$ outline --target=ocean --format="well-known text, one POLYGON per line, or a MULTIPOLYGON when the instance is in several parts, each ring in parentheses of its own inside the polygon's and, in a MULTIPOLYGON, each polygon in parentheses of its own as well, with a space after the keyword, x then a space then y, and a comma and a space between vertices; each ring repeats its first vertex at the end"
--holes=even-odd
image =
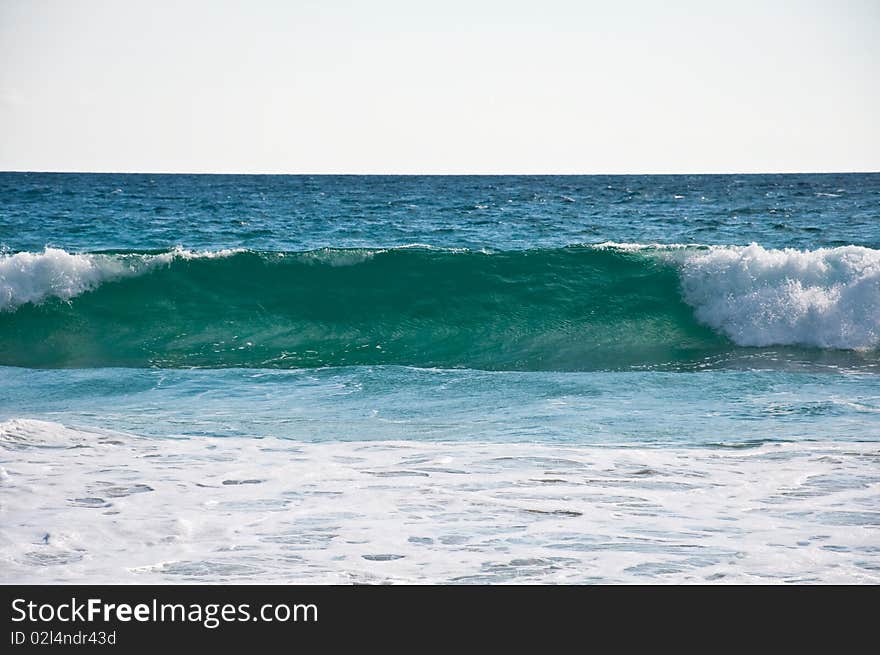
POLYGON ((880 174, 597 176, 306 176, 0 173, 0 583, 230 583, 880 583, 880 174))

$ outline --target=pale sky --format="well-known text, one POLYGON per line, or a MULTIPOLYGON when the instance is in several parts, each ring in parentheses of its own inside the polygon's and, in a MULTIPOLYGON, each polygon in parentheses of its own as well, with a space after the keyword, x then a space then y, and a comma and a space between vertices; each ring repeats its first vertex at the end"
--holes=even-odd
POLYGON ((518 0, 363 0, 137 1, 91 0, 0 0, 0 170, 327 173, 598 173, 880 171, 880 0, 774 1, 518 0))

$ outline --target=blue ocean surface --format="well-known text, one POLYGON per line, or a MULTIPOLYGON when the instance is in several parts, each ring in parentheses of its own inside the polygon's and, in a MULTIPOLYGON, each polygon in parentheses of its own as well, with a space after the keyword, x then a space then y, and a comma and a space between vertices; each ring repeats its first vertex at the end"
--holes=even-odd
POLYGON ((608 176, 288 176, 0 173, 0 543, 0 581, 73 581, 506 582, 880 582, 880 174, 608 176))
POLYGON ((323 248, 374 248, 421 243, 443 248, 532 249, 611 241, 625 243, 693 243, 811 249, 851 245, 880 248, 877 208, 880 195, 880 174, 541 176, 319 176, 0 173, 0 232, 3 246, 11 251, 41 251, 46 245, 78 251, 169 249, 178 246, 196 249, 244 248, 257 251, 299 251, 323 248))

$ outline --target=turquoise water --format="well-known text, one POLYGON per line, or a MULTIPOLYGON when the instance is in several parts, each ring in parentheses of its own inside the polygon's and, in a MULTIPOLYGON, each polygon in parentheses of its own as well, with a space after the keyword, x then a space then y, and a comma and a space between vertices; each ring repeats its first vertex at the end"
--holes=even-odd
MULTIPOLYGON (((259 550, 279 542, 280 524, 255 546, 253 562, 222 554, 237 538, 201 539, 159 521, 159 508, 132 510, 136 492, 102 493, 99 481, 189 507, 188 524, 209 525, 208 490, 185 501, 178 491, 207 483, 194 472, 280 484, 273 494, 222 507, 256 515, 289 507, 290 462, 313 458, 313 471, 351 465, 339 485, 361 485, 357 461, 388 468, 384 488, 365 486, 398 499, 374 514, 359 505, 327 508, 308 518, 336 535, 386 518, 402 543, 385 544, 377 533, 364 541, 402 556, 379 560, 343 550, 330 557, 320 543, 288 571, 290 580, 345 581, 348 573, 402 581, 494 580, 489 553, 501 539, 514 562, 540 551, 539 564, 507 565, 497 580, 622 581, 704 579, 711 574, 753 579, 876 580, 880 420, 880 174, 715 176, 429 177, 160 175, 0 173, 0 438, 4 480, 22 480, 22 508, 46 470, 68 470, 63 482, 39 492, 12 520, 1 549, 10 580, 79 580, 103 560, 119 565, 98 575, 106 580, 251 579, 277 575, 278 555, 259 550), (408 567, 428 537, 404 533, 411 494, 429 491, 437 476, 484 470, 478 452, 516 451, 516 469, 496 469, 499 488, 477 478, 460 492, 498 494, 505 484, 536 503, 550 486, 527 492, 558 461, 608 458, 602 471, 624 471, 595 493, 612 505, 624 478, 638 503, 659 488, 650 528, 631 515, 608 540, 631 556, 633 539, 656 538, 662 561, 612 562, 579 577, 589 562, 553 560, 567 542, 562 525, 541 532, 540 545, 516 535, 492 536, 493 505, 477 506, 474 530, 453 528, 431 538, 427 579, 408 567), (679 522, 682 516, 742 544, 742 553, 762 552, 745 571, 720 547, 707 561, 661 546, 695 539, 679 522), (185 543, 198 557, 163 551, 163 562, 185 562, 169 571, 141 541, 141 569, 132 574, 121 553, 136 547, 107 524, 127 519, 152 525, 156 543, 185 543), (767 506, 791 523, 792 544, 810 544, 803 568, 786 572, 771 532, 752 544, 746 534, 764 529, 755 508, 767 506), (677 491, 696 477, 727 492, 728 509, 700 516, 677 491), (40 530, 66 535, 49 560, 26 545, 40 530), (787 486, 754 500, 736 485, 740 472, 757 488, 775 476, 787 486), (68 523, 73 515, 103 535, 96 551, 68 523), (104 470, 84 449, 130 443, 131 452, 107 451, 104 470), (270 456, 276 438, 309 454, 270 456), (454 558, 467 548, 485 554, 462 570, 454 558), (369 444, 397 462, 398 448, 418 449, 392 467, 369 444), (168 458, 168 469, 148 469, 148 454, 168 458), (415 457, 459 462, 418 469, 415 457), (667 488, 642 478, 654 474, 679 481, 667 488), (788 505, 808 496, 822 512, 788 505), (743 511, 741 524, 709 523, 743 511), (394 487, 426 476, 425 487, 394 487), (627 469, 629 458, 655 463, 627 469)), ((573 491, 534 513, 585 521, 592 496, 583 496, 577 509, 557 508, 573 491)), ((239 521, 230 513, 211 529, 239 521)), ((240 486, 218 482, 225 494, 240 486)))
POLYGON ((108 369, 45 370, 5 369, 6 402, 20 416, 36 417, 69 425, 96 425, 139 435, 187 437, 201 436, 280 437, 302 441, 367 440, 435 440, 651 446, 750 446, 769 441, 813 440, 872 441, 880 439, 880 385, 875 376, 767 371, 719 371, 687 374, 664 372, 495 372, 364 366, 292 371, 245 369, 208 370, 108 369))

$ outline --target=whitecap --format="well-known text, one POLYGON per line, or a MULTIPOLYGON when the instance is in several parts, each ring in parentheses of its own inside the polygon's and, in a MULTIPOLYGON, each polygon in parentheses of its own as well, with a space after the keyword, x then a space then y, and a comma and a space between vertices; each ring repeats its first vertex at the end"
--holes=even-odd
POLYGON ((113 254, 71 253, 59 248, 47 247, 41 252, 22 252, 0 255, 0 311, 9 311, 27 303, 37 304, 49 298, 56 298, 67 301, 106 282, 142 274, 158 266, 170 264, 174 259, 194 259, 227 257, 243 251, 239 249, 227 249, 215 251, 194 251, 178 247, 165 253, 153 254, 113 254))
POLYGON ((880 347, 880 251, 858 246, 810 250, 783 249, 775 250, 754 244, 747 246, 714 246, 707 249, 687 252, 681 265, 681 282, 684 299, 694 308, 697 319, 724 334, 741 346, 795 345, 825 348, 865 350, 880 347))

